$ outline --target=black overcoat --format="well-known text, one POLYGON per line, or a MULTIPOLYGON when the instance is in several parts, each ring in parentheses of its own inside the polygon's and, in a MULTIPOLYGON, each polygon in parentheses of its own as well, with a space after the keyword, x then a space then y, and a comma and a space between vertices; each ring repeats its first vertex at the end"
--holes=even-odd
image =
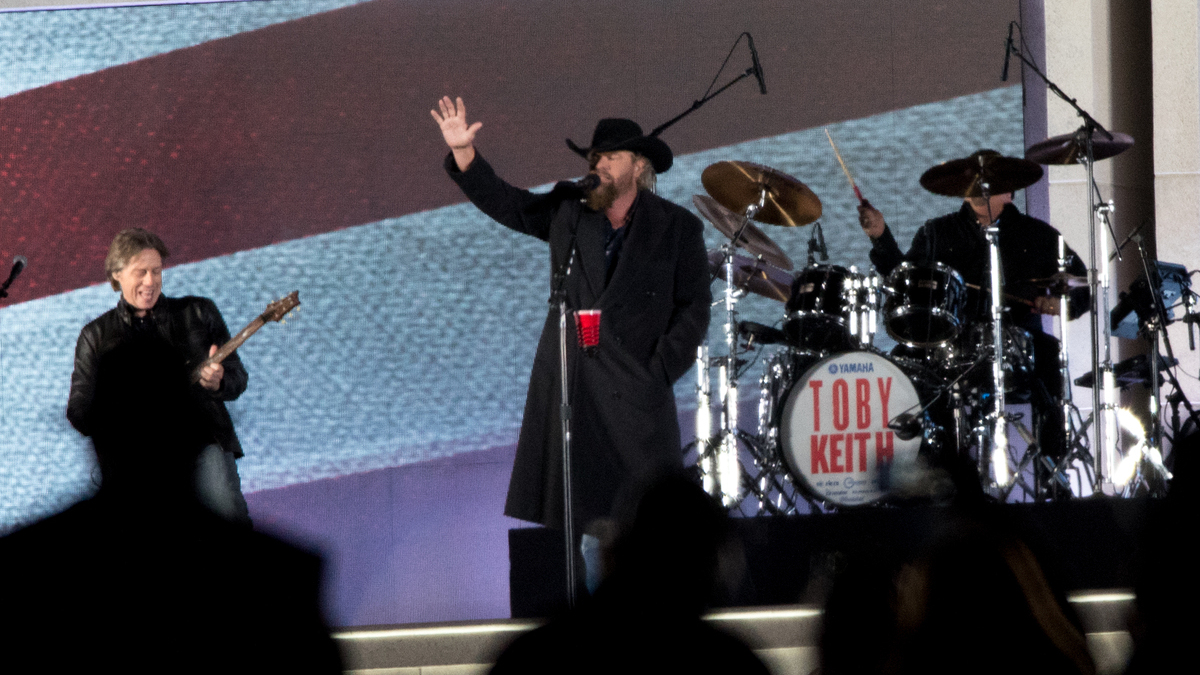
MULTIPOLYGON (((568 256, 574 236, 578 251, 565 285, 568 309, 598 309, 602 311, 599 347, 589 356, 576 349, 574 320, 568 320, 568 363, 572 413, 572 489, 576 523, 611 514, 616 500, 657 475, 681 469, 680 434, 672 385, 695 363, 696 350, 707 334, 711 297, 702 225, 692 213, 651 193, 642 191, 613 275, 606 287, 605 235, 610 226, 604 214, 591 210, 576 199, 549 199, 509 185, 478 155, 465 172, 459 172, 451 154, 446 160, 447 171, 475 206, 502 225, 549 242, 552 274, 568 256)), ((558 309, 549 310, 535 356, 505 511, 508 516, 560 528, 563 522, 558 309)))

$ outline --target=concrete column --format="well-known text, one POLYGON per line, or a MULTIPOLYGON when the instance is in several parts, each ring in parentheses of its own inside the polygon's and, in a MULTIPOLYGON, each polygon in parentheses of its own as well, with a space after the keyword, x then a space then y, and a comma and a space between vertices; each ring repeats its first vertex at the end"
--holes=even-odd
MULTIPOLYGON (((1151 4, 1152 18, 1154 157, 1153 166, 1155 194, 1156 238, 1158 253, 1162 260, 1185 265, 1190 269, 1200 268, 1200 13, 1195 0, 1156 0, 1151 4)), ((1177 323, 1167 330, 1177 356, 1181 362, 1181 382, 1188 397, 1195 405, 1200 405, 1200 387, 1195 379, 1200 372, 1200 352, 1189 351, 1186 326, 1177 323)), ((1197 331, 1197 346, 1200 347, 1200 331, 1197 331)))

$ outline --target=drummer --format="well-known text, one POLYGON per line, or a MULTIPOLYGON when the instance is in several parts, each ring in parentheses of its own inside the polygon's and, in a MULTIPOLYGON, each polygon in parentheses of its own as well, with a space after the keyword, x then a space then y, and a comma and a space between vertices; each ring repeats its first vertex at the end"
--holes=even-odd
MULTIPOLYGON (((1031 392, 1041 418, 1043 432, 1040 439, 1043 451, 1056 459, 1065 453, 1060 407, 1039 393, 1061 400, 1061 377, 1059 372, 1058 341, 1045 332, 1041 315, 1056 315, 1059 311, 1059 299, 1030 281, 1049 277, 1058 272, 1058 231, 1045 222, 1021 213, 1013 203, 1013 192, 1006 192, 984 199, 976 188, 968 193, 958 211, 928 221, 916 232, 907 255, 902 253, 882 213, 865 201, 858 207, 860 224, 873 243, 869 259, 884 276, 906 260, 920 266, 940 262, 956 270, 968 286, 967 321, 983 321, 988 311, 988 293, 979 291, 988 287, 990 253, 984 230, 993 222, 997 223, 1004 289, 1010 324, 1029 331, 1033 337, 1036 380, 1045 386, 1045 392, 1031 392)), ((1071 320, 1077 317, 1090 306, 1088 288, 1076 288, 1069 295, 1071 320)), ((979 150, 967 159, 972 165, 992 161, 1025 162, 1004 157, 992 150, 979 150)), ((1088 270, 1078 256, 1068 248, 1067 273, 1085 276, 1088 270)))

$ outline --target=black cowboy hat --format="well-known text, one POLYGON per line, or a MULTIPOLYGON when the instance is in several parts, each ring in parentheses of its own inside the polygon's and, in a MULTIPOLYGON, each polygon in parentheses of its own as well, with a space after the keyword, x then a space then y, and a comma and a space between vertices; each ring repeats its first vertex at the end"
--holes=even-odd
POLYGON ((594 131, 590 148, 581 148, 568 138, 566 142, 569 148, 586 159, 592 153, 600 153, 627 150, 645 156, 651 163, 656 173, 663 173, 670 169, 673 163, 673 153, 666 144, 655 136, 645 136, 640 126, 631 120, 620 118, 607 118, 599 121, 594 131))

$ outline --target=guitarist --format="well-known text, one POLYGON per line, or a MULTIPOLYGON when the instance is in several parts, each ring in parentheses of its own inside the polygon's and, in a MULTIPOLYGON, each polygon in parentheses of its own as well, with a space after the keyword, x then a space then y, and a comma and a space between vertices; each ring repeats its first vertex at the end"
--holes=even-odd
MULTIPOLYGON (((96 383, 96 368, 100 357, 118 345, 144 340, 158 340, 166 343, 184 360, 189 371, 206 360, 231 337, 217 306, 210 299, 192 296, 172 298, 162 295, 163 261, 170 253, 158 235, 138 227, 121 231, 114 237, 105 261, 105 273, 114 290, 121 293, 116 307, 84 326, 78 339, 67 410, 68 421, 81 433, 90 437, 95 430, 90 418, 96 383)), ((246 388, 248 376, 236 352, 220 363, 203 367, 191 391, 211 423, 211 430, 196 458, 194 484, 198 500, 221 517, 249 525, 248 507, 242 494, 235 460, 244 455, 224 402, 238 398, 246 388)), ((139 472, 130 470, 137 458, 98 456, 104 484, 117 483, 139 472)), ((130 433, 138 433, 138 400, 127 401, 130 433)), ((154 391, 147 391, 144 396, 153 397, 154 391)))

